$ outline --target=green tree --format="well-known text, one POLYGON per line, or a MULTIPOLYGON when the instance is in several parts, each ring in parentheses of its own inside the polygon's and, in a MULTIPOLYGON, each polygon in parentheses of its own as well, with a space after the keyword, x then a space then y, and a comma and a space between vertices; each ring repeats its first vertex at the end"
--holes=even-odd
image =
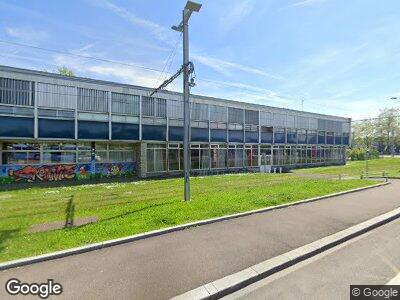
POLYGON ((57 67, 59 68, 57 70, 60 75, 68 76, 73 77, 75 77, 76 76, 74 72, 70 69, 64 66, 61 67, 57 67))
POLYGON ((386 108, 381 111, 378 117, 376 123, 376 132, 377 130, 376 137, 377 141, 384 146, 384 151, 388 153, 393 153, 396 146, 395 144, 400 134, 400 110, 393 108, 386 108))

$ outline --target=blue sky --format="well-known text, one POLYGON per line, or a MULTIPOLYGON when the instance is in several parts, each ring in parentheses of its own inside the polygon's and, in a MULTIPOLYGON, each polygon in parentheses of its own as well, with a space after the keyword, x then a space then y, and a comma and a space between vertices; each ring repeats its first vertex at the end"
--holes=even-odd
MULTIPOLYGON (((382 108, 400 106, 389 98, 400 94, 400 1, 396 0, 219 0, 203 0, 201 12, 193 15, 190 21, 190 44, 191 60, 195 63, 197 87, 191 89, 193 93, 301 110, 302 98, 305 110, 347 116, 356 119, 376 116, 382 108)), ((182 54, 179 34, 170 30, 170 26, 179 23, 185 0, 76 0, 62 1, 40 0, 0 0, 0 64, 19 67, 53 71, 59 66, 67 66, 81 76, 155 87, 180 67, 182 54), (122 64, 90 59, 10 44, 4 41, 60 50, 64 52, 116 61, 122 64)), ((169 87, 173 90, 181 90, 181 78, 169 87)))

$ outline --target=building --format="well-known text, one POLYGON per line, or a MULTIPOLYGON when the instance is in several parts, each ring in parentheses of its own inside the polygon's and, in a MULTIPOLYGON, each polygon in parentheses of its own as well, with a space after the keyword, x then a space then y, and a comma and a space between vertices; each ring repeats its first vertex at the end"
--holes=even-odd
MULTIPOLYGON (((0 66, 0 183, 66 180, 76 180, 107 176, 131 176, 145 177, 176 174, 183 171, 183 109, 182 94, 174 92, 163 91, 150 98, 151 89, 143 87, 84 78, 70 77, 44 72, 0 66)), ((303 166, 345 164, 345 150, 348 145, 351 120, 347 118, 318 114, 196 95, 191 95, 191 169, 193 173, 204 173, 234 171, 287 169, 303 166)))

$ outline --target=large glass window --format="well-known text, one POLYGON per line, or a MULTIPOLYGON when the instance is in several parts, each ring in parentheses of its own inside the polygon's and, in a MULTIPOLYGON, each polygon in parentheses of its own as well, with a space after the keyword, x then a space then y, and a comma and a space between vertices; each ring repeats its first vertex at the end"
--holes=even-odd
POLYGON ((0 77, 0 103, 3 104, 19 105, 28 106, 33 106, 34 104, 33 82, 0 77))
POLYGON ((71 143, 46 143, 42 145, 43 149, 43 163, 52 163, 56 164, 61 163, 75 163, 76 161, 76 145, 71 143))
POLYGON ((226 168, 227 150, 225 145, 211 145, 211 167, 214 168, 226 168))
POLYGON ((162 172, 167 170, 166 147, 166 145, 162 144, 147 144, 147 172, 151 173, 152 172, 162 172))
POLYGON ((118 93, 112 92, 111 94, 112 108, 112 112, 116 114, 139 116, 140 110, 140 96, 128 94, 118 93))
MULTIPOLYGON (((109 144, 108 159, 107 161, 112 162, 131 162, 135 161, 135 154, 133 146, 133 144, 125 143, 111 143, 113 144, 109 144)), ((104 152, 104 147, 103 145, 101 149, 98 148, 98 144, 96 142, 96 156, 99 151, 104 152)), ((105 156, 104 159, 106 159, 105 156)))
POLYGON ((256 145, 246 145, 245 150, 246 154, 245 159, 245 165, 248 166, 258 166, 258 146, 256 145))
POLYGON ((179 170, 183 170, 183 151, 182 144, 169 144, 168 147, 168 169, 171 171, 179 170))
POLYGON ((3 153, 2 164, 29 164, 40 163, 40 144, 22 143, 3 143, 3 153))

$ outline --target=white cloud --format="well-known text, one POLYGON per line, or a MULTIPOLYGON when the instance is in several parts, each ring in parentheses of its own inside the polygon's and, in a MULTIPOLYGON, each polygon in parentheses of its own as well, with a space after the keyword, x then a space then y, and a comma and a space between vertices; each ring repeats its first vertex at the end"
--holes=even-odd
POLYGON ((258 75, 278 80, 284 80, 283 76, 268 73, 260 69, 243 65, 237 63, 231 62, 216 58, 213 58, 209 56, 195 54, 191 54, 192 58, 202 64, 224 75, 228 76, 232 74, 232 71, 241 71, 247 73, 258 75))
POLYGON ((222 29, 226 31, 231 29, 236 25, 246 18, 254 9, 254 2, 251 0, 241 0, 238 2, 234 3, 230 9, 228 7, 227 9, 222 16, 220 20, 220 24, 222 29))
POLYGON ((11 37, 15 38, 24 42, 34 43, 42 41, 48 38, 49 34, 45 31, 41 30, 38 30, 26 27, 6 27, 5 30, 6 34, 11 37))
POLYGON ((166 44, 171 44, 171 38, 170 40, 171 35, 169 32, 170 30, 159 24, 150 20, 139 17, 132 12, 121 6, 119 6, 110 1, 106 0, 96 0, 92 2, 96 5, 101 6, 111 11, 122 18, 126 20, 132 24, 143 28, 149 31, 157 38, 162 41, 168 43, 166 44))
POLYGON ((310 6, 315 4, 319 4, 328 1, 326 0, 303 0, 294 3, 288 6, 291 7, 303 7, 310 6))

